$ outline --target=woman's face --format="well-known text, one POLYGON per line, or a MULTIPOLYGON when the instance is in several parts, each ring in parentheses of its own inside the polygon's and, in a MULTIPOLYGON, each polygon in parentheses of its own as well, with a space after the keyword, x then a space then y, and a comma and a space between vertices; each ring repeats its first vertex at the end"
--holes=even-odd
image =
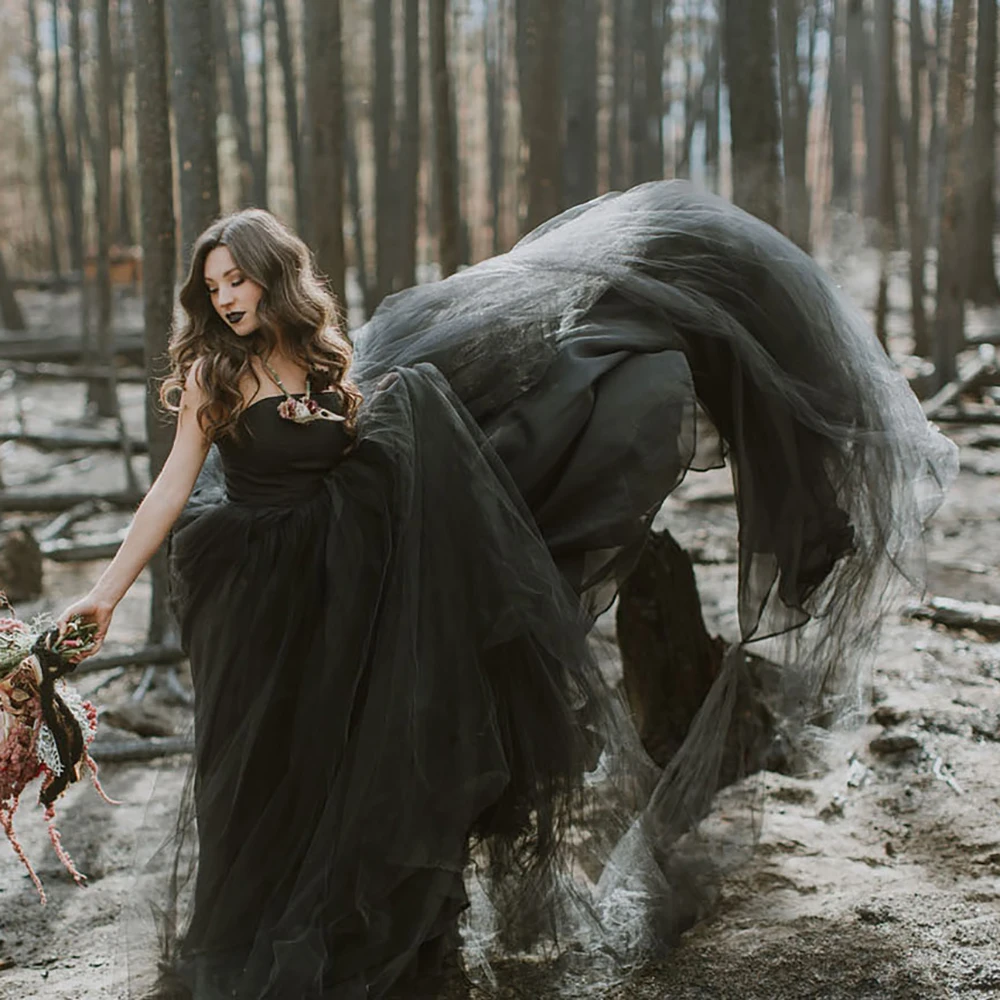
POLYGON ((238 336, 249 336, 258 329, 257 307, 263 293, 261 286, 245 276, 235 264, 228 247, 221 245, 210 251, 205 259, 204 276, 206 287, 215 310, 238 336))

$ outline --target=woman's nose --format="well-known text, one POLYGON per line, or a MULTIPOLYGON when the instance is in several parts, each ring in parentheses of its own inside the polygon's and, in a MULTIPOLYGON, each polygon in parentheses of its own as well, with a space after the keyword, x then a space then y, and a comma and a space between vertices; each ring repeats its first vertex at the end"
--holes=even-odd
POLYGON ((233 292, 231 288, 222 287, 219 291, 218 302, 221 307, 225 307, 229 305, 233 302, 233 292))

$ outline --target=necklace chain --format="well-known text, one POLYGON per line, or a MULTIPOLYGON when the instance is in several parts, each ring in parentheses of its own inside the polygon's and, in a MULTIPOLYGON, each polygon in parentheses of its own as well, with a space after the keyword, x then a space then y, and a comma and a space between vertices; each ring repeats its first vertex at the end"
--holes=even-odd
MULTIPOLYGON (((262 359, 263 364, 267 372, 276 385, 282 392, 286 398, 292 398, 292 394, 287 389, 276 372, 266 359, 262 359)), ((307 374, 305 385, 305 391, 304 395, 307 400, 310 398, 310 380, 307 374)))

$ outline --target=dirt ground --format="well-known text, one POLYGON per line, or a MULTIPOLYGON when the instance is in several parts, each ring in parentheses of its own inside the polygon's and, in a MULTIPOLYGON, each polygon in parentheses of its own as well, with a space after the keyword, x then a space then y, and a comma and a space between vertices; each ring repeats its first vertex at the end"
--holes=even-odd
MULTIPOLYGON (((603 994, 609 998, 645 1000, 917 1000, 1000 995, 1000 645, 899 615, 890 616, 876 669, 874 703, 868 724, 831 740, 826 773, 811 779, 765 774, 766 807, 760 844, 752 859, 726 879, 715 911, 688 932, 669 958, 603 994), (885 735, 908 737, 894 753, 872 742, 885 735)), ((165 831, 184 771, 184 760, 103 766, 104 788, 123 804, 107 807, 84 784, 71 789, 58 808, 65 845, 90 880, 85 891, 74 886, 52 854, 37 812, 26 795, 17 827, 50 896, 44 909, 18 862, 0 842, 0 996, 5 1000, 120 998, 138 996, 145 977, 133 951, 131 904, 142 891, 141 855, 153 830, 165 831)), ((981 428, 948 427, 962 449, 963 472, 927 535, 927 587, 933 595, 1000 603, 1000 489, 1000 432, 990 445, 981 428)), ((728 489, 725 471, 691 476, 669 499, 661 515, 677 538, 701 560, 697 570, 709 628, 729 637, 734 632, 736 524, 732 507, 717 497, 728 489)), ((58 468, 54 458, 8 444, 0 454, 8 487, 45 477, 46 485, 121 487, 125 481, 119 460, 80 454, 58 468)), ((48 382, 18 389, 30 403, 29 423, 75 422, 82 411, 82 392, 48 382)), ((45 598, 18 611, 58 610, 93 580, 102 564, 48 565, 45 598)), ((499 969, 498 995, 511 998, 551 996, 547 971, 539 963, 513 962, 499 969)), ((148 593, 141 580, 117 612, 109 645, 142 641, 148 593)), ((127 699, 137 677, 92 674, 78 683, 107 712, 127 699)), ((871 257, 859 253, 839 271, 851 295, 865 307, 874 300, 871 257)), ((185 712, 156 689, 146 700, 180 725, 185 712)), ((901 276, 892 285, 897 335, 905 329, 905 288, 901 276)), ((136 386, 123 388, 128 423, 141 427, 141 403, 136 386)), ((122 523, 114 513, 83 524, 80 533, 111 530, 122 523)), ((73 306, 38 300, 30 304, 35 319, 73 306)), ((0 398, 0 427, 13 417, 11 393, 0 398)), ((996 316, 978 314, 972 323, 996 326, 996 316)))

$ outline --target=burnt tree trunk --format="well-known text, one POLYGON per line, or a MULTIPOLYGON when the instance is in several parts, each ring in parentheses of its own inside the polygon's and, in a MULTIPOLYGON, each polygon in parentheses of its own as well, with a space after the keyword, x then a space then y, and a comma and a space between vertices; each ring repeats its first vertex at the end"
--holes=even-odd
POLYGON ((268 172, 270 156, 269 127, 270 120, 268 98, 269 83, 268 16, 269 0, 260 0, 258 11, 258 42, 260 49, 260 62, 258 82, 259 132, 254 167, 254 204, 258 207, 267 209, 268 205, 268 172))
POLYGON ((239 202, 241 207, 249 205, 252 200, 254 188, 253 171, 253 156, 249 120, 249 104, 244 65, 242 0, 212 0, 213 34, 223 59, 228 103, 236 139, 239 186, 239 202))
MULTIPOLYGON (((110 118, 113 91, 109 0, 97 0, 97 35, 98 41, 96 122, 94 167, 95 181, 95 211, 97 230, 96 294, 97 302, 96 355, 92 360, 110 369, 114 354, 110 257, 111 235, 111 135, 110 118)), ((88 403, 102 417, 118 416, 118 404, 112 380, 98 380, 89 384, 88 403)))
POLYGON ((723 25, 727 83, 729 92, 732 145, 733 200, 736 204, 776 227, 780 227, 782 192, 779 158, 780 130, 775 72, 775 53, 773 0, 724 0, 723 25))
POLYGON ((572 205, 583 203, 595 197, 597 190, 597 116, 598 106, 597 33, 599 9, 597 0, 573 0, 567 8, 567 17, 564 62, 566 106, 566 140, 563 156, 563 188, 565 204, 572 205))
POLYGON ((628 97, 630 93, 631 39, 629 32, 631 0, 613 0, 613 25, 612 88, 608 138, 609 150, 609 184, 614 191, 627 187, 628 173, 624 139, 628 128, 628 97))
POLYGON ((374 0, 374 28, 373 33, 371 122, 374 141, 375 197, 375 246, 374 295, 376 304, 393 291, 394 263, 397 229, 396 180, 394 174, 393 147, 396 131, 392 4, 391 0, 374 0))
POLYGON ((563 0, 538 0, 523 7, 526 18, 524 56, 527 63, 525 77, 530 81, 528 90, 521 93, 523 130, 528 153, 527 174, 527 213, 524 229, 530 230, 556 215, 562 207, 562 72, 563 0))
POLYGON ((352 225, 353 259, 357 281, 361 295, 363 312, 366 317, 370 316, 377 305, 369 276, 367 257, 363 208, 361 198, 359 168, 355 136, 357 114, 352 106, 345 103, 344 147, 344 169, 346 181, 347 195, 352 225))
POLYGON ((925 44, 922 22, 922 8, 920 0, 909 0, 910 48, 909 70, 910 112, 908 130, 910 138, 906 158, 906 176, 909 247, 909 279, 911 299, 911 321, 913 330, 915 354, 926 358, 930 352, 929 328, 925 305, 926 218, 925 201, 927 196, 922 166, 924 162, 921 124, 923 116, 923 109, 921 89, 925 72, 925 44))
POLYGON ((297 87, 292 44, 285 0, 273 0, 278 37, 278 54, 282 72, 286 136, 292 168, 296 211, 296 226, 299 233, 305 237, 307 228, 302 157, 299 130, 297 87))
POLYGON ((705 128, 705 158, 706 180, 710 189, 718 193, 720 186, 720 156, 721 144, 720 135, 722 82, 721 78, 722 64, 720 39, 717 32, 708 51, 705 82, 702 91, 705 128))
POLYGON ((43 591, 43 565, 42 554, 38 543, 27 528, 16 528, 9 530, 0 530, 0 594, 12 603, 35 600, 41 596, 43 591))
POLYGON ((942 114, 939 109, 939 97, 941 88, 946 78, 945 69, 946 56, 945 52, 946 22, 944 6, 945 0, 936 0, 935 8, 933 45, 925 47, 925 53, 934 55, 928 65, 928 79, 929 111, 931 122, 927 156, 927 178, 929 214, 926 234, 928 247, 937 245, 940 216, 941 187, 943 182, 944 147, 942 114))
POLYGON ((934 328, 934 355, 937 383, 939 387, 955 379, 957 372, 956 358, 964 343, 964 306, 967 263, 964 244, 967 232, 964 222, 964 169, 962 153, 966 130, 966 100, 968 69, 969 30, 971 17, 971 0, 954 0, 952 15, 947 83, 945 164, 939 229, 937 298, 934 328))
POLYGON ((880 254, 879 280, 875 313, 875 330, 880 343, 887 348, 888 296, 888 284, 891 249, 895 241, 895 230, 894 137, 896 133, 894 117, 895 61, 894 0, 878 0, 876 8, 876 36, 878 47, 879 102, 878 191, 877 203, 878 243, 880 254))
POLYGON ((968 201, 970 213, 970 231, 968 245, 968 269, 966 294, 970 300, 980 305, 992 305, 1000 301, 1000 287, 997 282, 994 237, 996 214, 995 182, 997 31, 997 0, 979 0, 975 65, 975 90, 972 128, 968 201))
MULTIPOLYGON (((133 0, 136 71, 136 120, 140 189, 141 236, 143 255, 144 352, 147 375, 146 424, 151 480, 158 475, 172 446, 172 425, 163 418, 153 380, 165 372, 167 343, 172 328, 176 251, 169 103, 166 58, 165 0, 133 0)), ((168 601, 169 582, 165 549, 161 549, 150 562, 152 588, 148 642, 156 644, 164 641, 171 624, 168 601)))
POLYGON ((340 0, 326 0, 322 3, 307 3, 304 9, 306 76, 306 98, 309 136, 308 205, 312 221, 310 235, 318 268, 327 277, 331 289, 341 303, 345 303, 345 259, 343 229, 343 174, 344 98, 342 61, 341 8, 340 0))
POLYGON ((452 90, 448 61, 448 0, 430 0, 429 31, 429 48, 431 83, 431 98, 434 138, 434 173, 437 187, 438 225, 438 254, 441 277, 445 277, 457 271, 459 262, 460 238, 459 181, 457 154, 457 143, 452 98, 452 90))
MULTIPOLYGON (((72 61, 74 88, 74 109, 75 127, 74 132, 75 166, 74 175, 75 197, 81 208, 78 255, 85 265, 85 238, 84 179, 87 156, 93 161, 93 140, 89 122, 82 72, 83 40, 81 25, 81 0, 70 0, 72 61)), ((81 342, 85 354, 90 351, 92 338, 91 311, 91 292, 84 270, 81 274, 81 308, 80 312, 81 342)))
POLYGON ((118 150, 117 224, 114 229, 116 241, 123 246, 132 246, 135 242, 133 234, 129 192, 128 146, 126 134, 126 100, 127 82, 134 45, 132 37, 133 28, 128 17, 126 5, 120 1, 116 4, 117 28, 115 38, 117 47, 114 56, 115 105, 117 114, 115 144, 118 150))
POLYGON ((59 173, 67 208, 69 227, 71 268, 82 278, 84 268, 81 202, 77 197, 77 188, 70 159, 68 143, 62 110, 62 46, 60 36, 60 0, 53 0, 51 7, 53 62, 53 85, 51 101, 52 117, 55 134, 59 173))
POLYGON ((411 1, 404 6, 404 66, 405 98, 399 138, 398 167, 399 226, 398 235, 396 290, 416 285, 420 158, 421 154, 420 89, 421 70, 420 59, 419 4, 411 1))
POLYGON ((852 81, 848 70, 846 29, 847 21, 846 0, 835 0, 833 19, 830 30, 831 59, 830 64, 829 99, 832 154, 832 181, 831 200, 834 208, 840 211, 849 211, 852 203, 853 181, 853 138, 854 118, 852 81))
POLYGON ((809 251, 810 208, 806 172, 809 106, 809 92, 802 78, 798 48, 799 24, 802 13, 802 0, 777 0, 777 36, 778 40, 782 143, 784 166, 785 215, 789 237, 804 250, 809 251))
POLYGON ((504 96, 506 92, 506 0, 501 0, 495 6, 495 13, 484 30, 484 62, 486 69, 486 110, 491 221, 491 246, 493 255, 501 253, 501 222, 503 210, 504 150, 504 96))
POLYGON ((623 666, 625 690, 642 742, 652 758, 662 767, 681 746, 691 723, 720 670, 726 645, 719 637, 711 637, 706 629, 690 557, 667 531, 650 533, 636 566, 622 584, 616 613, 617 635, 623 666))
POLYGON ((220 213, 216 119, 217 106, 214 49, 212 32, 205 29, 212 24, 210 0, 169 0, 168 21, 171 62, 171 95, 174 118, 180 194, 182 254, 183 267, 186 271, 195 240, 220 213))
POLYGON ((29 63, 32 81, 32 98, 34 111, 36 136, 38 147, 38 175, 48 232, 50 266, 54 280, 58 286, 62 279, 58 246, 59 242, 50 172, 48 138, 41 87, 41 68, 39 50, 37 0, 28 0, 27 7, 29 26, 29 63))
POLYGON ((27 327, 24 317, 16 298, 13 287, 7 272, 2 253, 0 253, 0 322, 6 330, 25 331, 27 327))

